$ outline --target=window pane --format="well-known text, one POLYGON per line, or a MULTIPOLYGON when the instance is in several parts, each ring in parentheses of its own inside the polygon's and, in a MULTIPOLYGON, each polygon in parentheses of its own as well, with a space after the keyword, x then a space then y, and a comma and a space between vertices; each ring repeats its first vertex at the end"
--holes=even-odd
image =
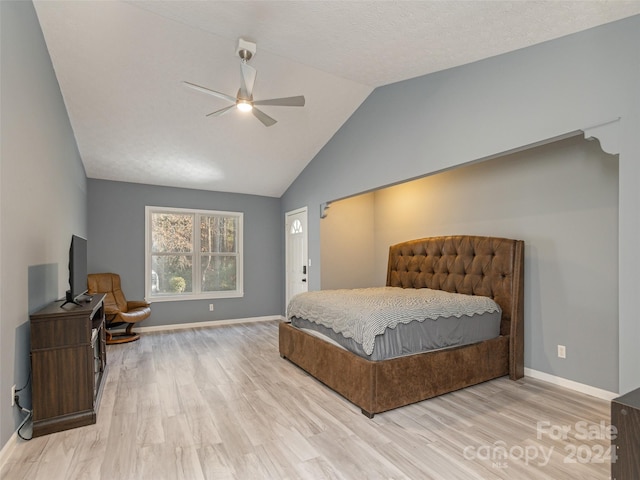
POLYGON ((202 283, 202 288, 204 292, 224 291, 236 289, 236 266, 237 264, 235 256, 220 256, 202 255, 201 259, 202 283))
POLYGON ((212 253, 236 253, 237 217, 227 216, 213 216, 201 215, 200 220, 201 240, 200 251, 212 253))
POLYGON ((242 212, 231 212, 207 210, 192 210, 169 207, 146 207, 146 243, 148 250, 146 254, 146 294, 151 299, 162 301, 186 300, 198 298, 228 298, 243 296, 242 245, 243 216, 242 212))
POLYGON ((291 234, 294 234, 303 233, 302 223, 297 219, 295 219, 291 226, 290 231, 291 234))
POLYGON ((181 253, 193 251, 193 241, 192 237, 194 216, 190 214, 164 213, 152 213, 152 253, 181 253))
POLYGON ((152 255, 152 266, 151 279, 152 293, 157 294, 175 294, 190 293, 193 291, 192 284, 192 255, 164 255, 162 256, 152 255))

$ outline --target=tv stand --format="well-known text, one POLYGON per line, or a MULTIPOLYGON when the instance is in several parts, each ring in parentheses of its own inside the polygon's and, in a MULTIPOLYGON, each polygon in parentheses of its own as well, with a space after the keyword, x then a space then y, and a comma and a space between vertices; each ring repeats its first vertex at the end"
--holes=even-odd
POLYGON ((106 373, 106 338, 105 331, 104 294, 94 294, 90 302, 81 304, 56 301, 30 316, 31 342, 33 428, 33 437, 95 423, 106 373))
POLYGON ((74 298, 73 298, 70 290, 67 290, 66 293, 66 297, 64 303, 60 306, 61 308, 68 304, 72 304, 80 306, 80 303, 76 302, 74 298))

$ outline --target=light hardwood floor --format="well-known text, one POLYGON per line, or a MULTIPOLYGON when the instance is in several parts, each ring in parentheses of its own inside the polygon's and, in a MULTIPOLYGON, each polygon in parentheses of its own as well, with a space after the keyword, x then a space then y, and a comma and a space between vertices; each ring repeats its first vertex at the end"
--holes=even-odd
POLYGON ((276 321, 145 334, 134 344, 108 346, 109 369, 97 424, 19 442, 0 474, 1 479, 109 479, 447 479, 609 479, 610 463, 605 457, 610 442, 604 432, 610 421, 608 402, 528 378, 515 382, 503 378, 368 418, 354 406, 278 355, 276 321))

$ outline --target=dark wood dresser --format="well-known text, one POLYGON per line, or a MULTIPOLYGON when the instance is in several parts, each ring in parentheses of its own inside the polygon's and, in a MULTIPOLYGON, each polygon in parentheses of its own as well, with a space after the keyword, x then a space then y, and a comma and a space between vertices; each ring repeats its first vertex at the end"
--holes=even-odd
POLYGON ((95 294, 89 302, 77 304, 68 303, 63 306, 63 301, 56 301, 30 316, 32 384, 33 429, 33 437, 95 423, 106 372, 106 346, 105 335, 104 294, 95 294))
POLYGON ((617 428, 617 436, 612 441, 612 453, 611 476, 612 480, 640 480, 640 388, 612 400, 611 408, 611 424, 617 428))

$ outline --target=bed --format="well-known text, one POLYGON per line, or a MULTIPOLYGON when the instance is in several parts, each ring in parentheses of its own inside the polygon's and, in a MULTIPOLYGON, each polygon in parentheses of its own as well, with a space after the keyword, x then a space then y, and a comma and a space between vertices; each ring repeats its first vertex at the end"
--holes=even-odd
POLYGON ((473 343, 376 361, 365 358, 304 329, 297 328, 288 321, 279 323, 279 355, 295 364, 360 408, 363 414, 371 418, 376 414, 506 375, 514 381, 524 376, 524 327, 523 323, 524 241, 503 238, 474 236, 443 236, 408 241, 390 246, 386 286, 407 289, 429 289, 491 298, 500 306, 499 334, 495 337, 473 343))

